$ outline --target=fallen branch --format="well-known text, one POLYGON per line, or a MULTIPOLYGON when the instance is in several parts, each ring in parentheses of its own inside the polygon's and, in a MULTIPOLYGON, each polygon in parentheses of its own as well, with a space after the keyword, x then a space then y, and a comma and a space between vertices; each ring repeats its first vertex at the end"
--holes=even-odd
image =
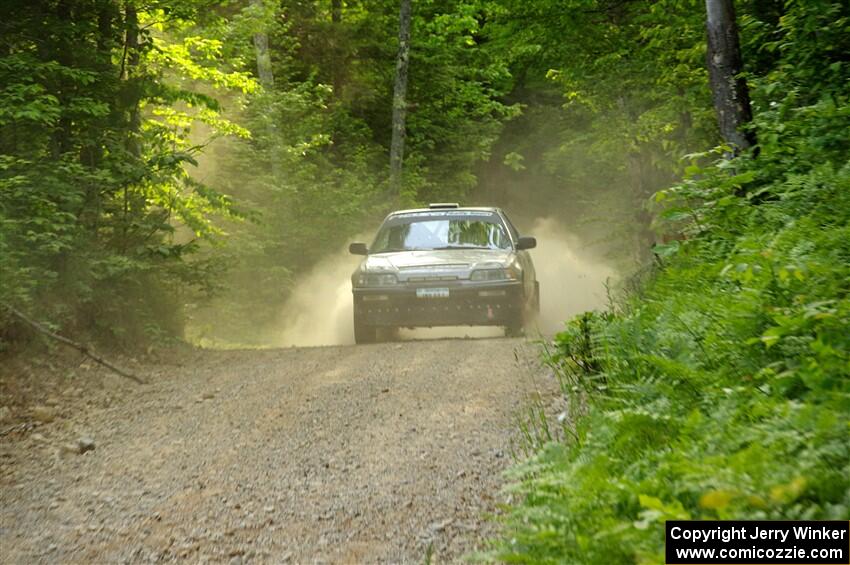
POLYGON ((138 377, 118 368, 114 365, 90 351, 86 346, 51 331, 8 304, 1 303, 10 313, 36 330, 40 333, 49 337, 79 351, 99 364, 109 369, 122 377, 129 379, 139 384, 146 384, 146 382, 138 377))
POLYGON ((33 424, 28 422, 23 423, 12 426, 4 431, 0 431, 0 437, 4 437, 16 431, 27 431, 33 429, 33 424))

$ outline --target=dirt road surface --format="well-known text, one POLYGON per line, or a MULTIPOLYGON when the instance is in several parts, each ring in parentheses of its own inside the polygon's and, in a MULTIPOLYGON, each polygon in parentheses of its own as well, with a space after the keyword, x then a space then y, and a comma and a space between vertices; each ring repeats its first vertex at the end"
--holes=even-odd
POLYGON ((207 561, 229 563, 349 563, 424 562, 430 553, 434 562, 455 562, 480 546, 495 527, 485 519, 503 500, 501 471, 511 463, 511 441, 516 435, 516 418, 533 391, 551 394, 554 385, 541 376, 535 346, 516 339, 461 340, 456 339, 355 346, 241 351, 202 351, 186 354, 177 362, 142 366, 152 383, 141 388, 86 365, 29 411, 34 428, 0 437, 0 557, 4 563, 207 561), (79 439, 92 440, 94 448, 81 453, 79 439), (74 383, 99 383, 96 389, 74 383))

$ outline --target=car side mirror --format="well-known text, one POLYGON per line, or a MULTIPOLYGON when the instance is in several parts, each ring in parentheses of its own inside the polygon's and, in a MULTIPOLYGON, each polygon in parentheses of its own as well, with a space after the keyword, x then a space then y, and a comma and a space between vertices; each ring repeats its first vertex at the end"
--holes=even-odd
POLYGON ((523 250, 532 249, 536 247, 537 243, 535 237, 527 236, 523 236, 518 238, 516 245, 516 250, 523 250))
POLYGON ((368 255, 368 249, 365 243, 359 242, 354 242, 349 245, 349 253, 355 255, 368 255))

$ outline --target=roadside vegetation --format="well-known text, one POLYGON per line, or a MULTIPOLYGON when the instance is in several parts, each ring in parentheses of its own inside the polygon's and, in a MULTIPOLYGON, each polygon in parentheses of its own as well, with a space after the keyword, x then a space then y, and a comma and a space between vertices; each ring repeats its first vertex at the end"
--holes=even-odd
POLYGON ((532 563, 664 563, 664 521, 668 519, 846 519, 850 518, 850 174, 850 80, 847 7, 823 2, 786 2, 767 15, 763 3, 742 3, 744 58, 752 91, 757 148, 730 159, 728 146, 688 156, 684 180, 655 193, 651 200, 662 232, 680 234, 655 250, 658 260, 618 292, 607 310, 577 317, 555 339, 547 356, 569 402, 558 434, 536 419, 525 428, 536 453, 513 469, 514 491, 522 501, 507 513, 504 537, 490 556, 501 561, 532 563))
MULTIPOLYGON (((630 269, 649 260, 653 237, 645 199, 682 175, 681 155, 714 145, 716 134, 702 56, 703 17, 698 3, 665 0, 634 11, 632 3, 489 0, 429 0, 412 6, 402 177, 391 183, 390 158, 400 7, 399 0, 276 0, 180 1, 45 0, 3 3, 0 27, 0 301, 68 336, 127 348, 206 339, 216 343, 262 343, 295 284, 321 260, 395 208, 441 200, 502 205, 523 223, 545 216, 610 252, 609 260, 630 269)), ((11 350, 32 342, 34 333, 0 306, 0 349, 11 350)))
POLYGON ((547 348, 547 360, 561 383, 568 408, 554 423, 537 413, 525 428, 530 456, 511 471, 516 503, 504 513, 504 535, 485 557, 505 562, 636 563, 663 561, 663 520, 673 518, 850 519, 850 6, 837 0, 708 0, 736 8, 741 66, 731 65, 725 85, 748 86, 751 109, 736 92, 717 97, 724 82, 708 67, 705 0, 157 0, 40 0, 3 3, 0 9, 0 356, 18 354, 38 339, 17 313, 81 342, 135 349, 192 339, 255 345, 274 323, 295 283, 320 261, 393 208, 436 201, 499 205, 521 219, 552 219, 605 253, 627 277, 611 293, 610 307, 572 319, 547 348), (400 20, 409 12, 410 46, 399 48, 400 20), (716 106, 725 103, 734 120, 717 119, 716 106), (401 168, 390 175, 390 148, 401 168))
MULTIPOLYGON (((391 208, 407 203, 463 198, 475 184, 474 166, 486 156, 504 121, 518 110, 499 99, 511 85, 506 66, 477 45, 482 7, 475 2, 425 2, 414 11, 403 184, 389 190, 389 153, 399 7, 395 0, 336 1, 245 1, 168 0, 159 2, 96 0, 4 2, 0 17, 0 301, 67 333, 123 347, 164 343, 183 338, 191 325, 195 334, 250 343, 279 312, 295 280, 319 260, 391 208)), ((0 306, 0 349, 28 343, 33 333, 0 306)))

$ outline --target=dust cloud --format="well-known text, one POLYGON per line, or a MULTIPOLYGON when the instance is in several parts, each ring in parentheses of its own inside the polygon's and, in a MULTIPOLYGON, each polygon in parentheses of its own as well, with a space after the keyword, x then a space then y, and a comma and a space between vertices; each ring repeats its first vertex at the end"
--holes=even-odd
POLYGON ((536 330, 544 335, 549 335, 561 330, 565 321, 584 311, 603 308, 607 301, 605 286, 606 281, 616 279, 617 272, 587 248, 579 237, 562 227, 558 221, 552 218, 539 218, 533 222, 528 234, 537 237, 537 247, 531 253, 540 283, 541 311, 536 330))
MULTIPOLYGON (((541 289, 541 315, 531 333, 549 335, 563 327, 564 321, 583 311, 603 307, 606 301, 605 280, 615 276, 614 270, 588 254, 580 238, 560 226, 556 219, 547 218, 534 221, 527 235, 534 235, 538 242, 537 248, 531 251, 541 289)), ((308 346, 353 344, 351 274, 362 258, 348 254, 347 246, 318 263, 308 274, 300 279, 282 310, 280 330, 274 340, 276 346, 308 346)), ((469 338, 497 337, 503 335, 502 328, 484 327, 449 327, 445 328, 422 328, 400 331, 400 339, 469 338)), ((361 241, 370 239, 362 236, 353 240, 361 241)))
POLYGON ((299 346, 344 345, 354 343, 352 294, 350 277, 362 258, 348 254, 347 246, 321 261, 305 276, 300 278, 289 299, 284 306, 281 317, 282 325, 278 346, 299 346))

